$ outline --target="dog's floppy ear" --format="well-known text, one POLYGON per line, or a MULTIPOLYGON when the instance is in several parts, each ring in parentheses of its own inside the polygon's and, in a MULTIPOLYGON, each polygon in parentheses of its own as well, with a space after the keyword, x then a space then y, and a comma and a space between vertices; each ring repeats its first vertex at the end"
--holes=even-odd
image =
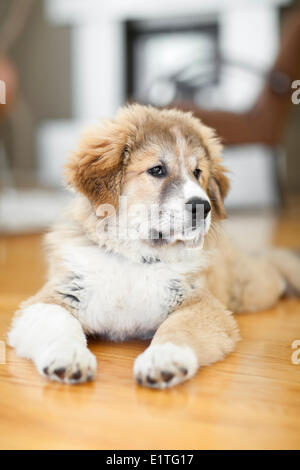
POLYGON ((230 185, 228 177, 226 175, 227 171, 222 164, 223 159, 222 159, 221 155, 223 147, 219 139, 216 135, 213 129, 202 124, 200 129, 200 133, 202 140, 205 144, 206 149, 210 163, 210 176, 208 184, 208 194, 214 209, 213 213, 219 218, 222 219, 226 218, 226 213, 224 205, 224 200, 228 192, 230 185))
POLYGON ((125 131, 113 121, 107 121, 100 126, 84 134, 79 144, 78 150, 72 154, 66 166, 66 177, 67 183, 88 197, 95 206, 102 204, 112 204, 117 210, 118 206, 122 182, 125 169, 129 156, 128 146, 126 143, 127 136, 125 131))
POLYGON ((208 188, 208 192, 209 196, 214 208, 214 211, 218 217, 222 219, 226 218, 226 213, 224 205, 224 200, 228 192, 230 184, 227 176, 226 175, 226 169, 218 163, 213 166, 215 166, 213 171, 210 177, 208 188))

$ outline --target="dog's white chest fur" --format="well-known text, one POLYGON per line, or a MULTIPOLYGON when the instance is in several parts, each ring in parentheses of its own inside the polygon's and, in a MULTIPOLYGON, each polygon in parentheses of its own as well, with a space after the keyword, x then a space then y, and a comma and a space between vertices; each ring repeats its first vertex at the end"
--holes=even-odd
POLYGON ((135 262, 120 255, 107 252, 95 246, 77 247, 65 247, 62 254, 64 262, 72 274, 66 280, 58 289, 65 302, 71 306, 75 315, 80 321, 87 332, 106 335, 113 339, 120 340, 130 337, 146 337, 151 335, 166 318, 190 293, 193 288, 187 281, 185 274, 191 270, 191 261, 185 261, 170 263, 154 260, 154 262, 135 262))

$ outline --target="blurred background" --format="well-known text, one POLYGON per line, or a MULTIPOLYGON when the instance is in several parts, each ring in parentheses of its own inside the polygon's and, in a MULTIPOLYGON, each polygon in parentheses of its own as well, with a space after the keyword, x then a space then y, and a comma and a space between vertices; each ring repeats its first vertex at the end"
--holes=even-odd
POLYGON ((6 85, 6 100, 0 104, 0 232, 5 233, 24 233, 44 229, 52 222, 70 197, 63 185, 62 168, 68 153, 75 148, 81 129, 105 117, 112 117, 119 106, 130 100, 162 106, 176 106, 191 110, 206 123, 216 128, 225 145, 224 162, 231 172, 232 189, 227 201, 228 212, 239 215, 239 225, 234 228, 236 233, 248 233, 254 226, 257 237, 265 241, 270 235, 278 213, 292 209, 297 211, 300 192, 300 105, 292 105, 292 81, 300 78, 300 16, 298 2, 285 0, 188 0, 175 2, 170 0, 112 0, 105 2, 94 0, 0 0, 0 78, 6 85))

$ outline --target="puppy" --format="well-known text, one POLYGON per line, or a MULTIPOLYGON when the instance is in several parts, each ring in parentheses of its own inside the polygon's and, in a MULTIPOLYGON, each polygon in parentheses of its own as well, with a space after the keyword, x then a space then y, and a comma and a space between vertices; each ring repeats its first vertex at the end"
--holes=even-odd
POLYGON ((284 293, 288 285, 300 292, 300 261, 290 253, 278 250, 255 256, 242 252, 230 242, 222 230, 221 221, 225 216, 224 200, 229 188, 229 182, 221 162, 221 146, 213 131, 190 114, 174 110, 158 110, 152 107, 133 105, 121 110, 115 120, 107 121, 83 136, 78 149, 70 158, 66 167, 67 184, 76 192, 75 201, 46 238, 49 263, 48 281, 39 293, 24 303, 16 314, 8 338, 9 344, 16 349, 18 355, 31 359, 41 374, 51 380, 70 384, 92 380, 96 372, 96 359, 87 347, 87 335, 94 334, 119 342, 131 338, 153 338, 149 347, 134 362, 134 375, 140 385, 157 388, 171 387, 192 377, 199 368, 221 360, 234 349, 239 337, 238 328, 232 312, 255 311, 271 307, 284 293))

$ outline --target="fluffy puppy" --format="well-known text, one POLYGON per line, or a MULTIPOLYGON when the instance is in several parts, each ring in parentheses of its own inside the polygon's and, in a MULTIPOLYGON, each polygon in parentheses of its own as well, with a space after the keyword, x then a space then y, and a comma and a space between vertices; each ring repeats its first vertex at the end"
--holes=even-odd
POLYGON ((239 337, 237 325, 231 312, 254 311, 271 307, 284 292, 288 283, 300 291, 300 263, 292 254, 279 250, 251 257, 233 246, 222 231, 221 220, 225 217, 224 200, 229 188, 229 182, 221 162, 221 146, 213 131, 189 114, 174 110, 158 110, 152 107, 133 105, 123 108, 114 120, 106 121, 83 136, 78 149, 70 158, 66 167, 66 180, 76 194, 73 204, 46 239, 50 267, 48 281, 40 292, 23 304, 14 319, 8 339, 19 355, 33 360, 39 372, 49 379, 67 383, 77 383, 92 379, 96 372, 96 359, 87 347, 86 335, 95 334, 118 341, 134 337, 153 337, 150 346, 135 361, 134 374, 138 384, 159 388, 170 387, 192 377, 199 368, 221 360, 234 349, 239 337))

